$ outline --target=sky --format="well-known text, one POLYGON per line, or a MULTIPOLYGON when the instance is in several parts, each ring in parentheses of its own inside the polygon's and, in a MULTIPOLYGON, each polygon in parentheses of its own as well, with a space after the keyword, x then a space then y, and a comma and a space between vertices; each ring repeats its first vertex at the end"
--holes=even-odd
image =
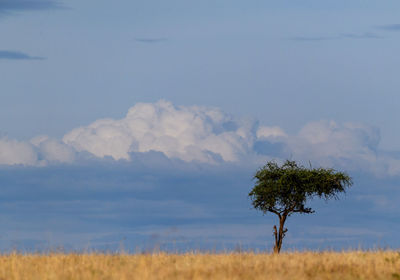
POLYGON ((272 246, 272 228, 277 218, 254 211, 247 195, 254 184, 253 176, 257 169, 270 160, 281 162, 286 159, 347 171, 353 178, 354 186, 337 201, 310 201, 317 213, 290 217, 284 250, 301 249, 398 248, 400 181, 400 134, 398 128, 400 96, 397 92, 400 84, 397 74, 400 42, 399 1, 320 1, 220 0, 186 1, 180 0, 120 1, 112 4, 108 1, 0 0, 0 185, 3 190, 0 199, 0 249, 46 250, 55 248, 144 251, 157 248, 165 250, 270 250, 272 246))

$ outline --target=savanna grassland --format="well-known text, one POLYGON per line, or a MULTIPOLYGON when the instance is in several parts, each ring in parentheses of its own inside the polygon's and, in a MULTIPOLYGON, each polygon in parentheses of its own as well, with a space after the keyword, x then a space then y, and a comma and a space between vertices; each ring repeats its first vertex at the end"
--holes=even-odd
POLYGON ((0 256, 0 279, 38 279, 42 280, 53 279, 139 279, 143 280, 150 279, 300 279, 375 279, 400 279, 400 252, 390 251, 380 251, 372 252, 354 251, 341 253, 333 252, 314 252, 271 254, 239 253, 215 254, 197 254, 193 253, 181 254, 170 254, 162 253, 129 255, 125 254, 60 254, 56 253, 47 255, 33 254, 12 254, 0 256))

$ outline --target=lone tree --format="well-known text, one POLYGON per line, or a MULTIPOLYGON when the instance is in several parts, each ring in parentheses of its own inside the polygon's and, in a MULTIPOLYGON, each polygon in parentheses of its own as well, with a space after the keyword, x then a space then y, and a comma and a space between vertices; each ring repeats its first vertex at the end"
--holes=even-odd
POLYGON ((275 224, 273 233, 275 238, 274 252, 279 253, 287 230, 284 226, 286 219, 294 213, 309 214, 315 211, 305 205, 307 201, 315 197, 322 198, 326 200, 333 198, 338 199, 338 194, 347 190, 345 189, 352 185, 352 179, 346 173, 338 172, 333 169, 315 168, 307 168, 298 164, 294 161, 287 160, 284 164, 280 166, 273 161, 269 161, 266 165, 257 171, 254 177, 256 183, 249 195, 252 200, 252 204, 255 209, 263 211, 265 213, 270 212, 276 214, 279 218, 279 230, 275 224))

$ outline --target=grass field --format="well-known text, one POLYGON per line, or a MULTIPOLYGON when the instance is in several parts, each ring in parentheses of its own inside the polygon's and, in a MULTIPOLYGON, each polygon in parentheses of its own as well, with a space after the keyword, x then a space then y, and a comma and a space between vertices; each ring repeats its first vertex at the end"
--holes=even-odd
POLYGON ((341 253, 325 252, 283 253, 279 255, 246 253, 216 254, 170 254, 162 253, 129 255, 119 254, 115 255, 99 254, 50 254, 46 255, 24 254, 12 254, 0 256, 0 279, 38 279, 42 280, 51 279, 144 279, 258 279, 353 279, 400 279, 400 252, 390 251, 380 251, 372 252, 354 251, 341 253))

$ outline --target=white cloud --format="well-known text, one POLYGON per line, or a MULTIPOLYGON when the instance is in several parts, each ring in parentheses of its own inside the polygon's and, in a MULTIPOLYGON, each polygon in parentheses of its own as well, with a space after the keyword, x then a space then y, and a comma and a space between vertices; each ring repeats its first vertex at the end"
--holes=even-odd
POLYGON ((279 127, 275 126, 271 127, 264 126, 260 126, 257 131, 256 134, 257 138, 260 139, 273 139, 271 140, 278 138, 287 137, 286 133, 279 127))
POLYGON ((70 163, 74 161, 75 157, 75 150, 71 147, 57 140, 48 138, 47 136, 38 136, 29 141, 19 141, 5 137, 0 138, 0 164, 5 165, 16 165, 39 166, 44 166, 51 162, 70 163))
POLYGON ((288 137, 287 142, 288 147, 294 158, 301 158, 305 160, 310 160, 317 163, 329 166, 338 166, 347 168, 371 171, 378 174, 387 173, 394 175, 395 171, 399 169, 400 161, 380 154, 378 147, 380 136, 378 128, 357 123, 347 123, 340 125, 333 121, 319 121, 309 123, 303 127, 297 135, 288 137))
POLYGON ((43 159, 41 164, 45 164, 49 162, 53 162, 70 163, 75 160, 75 150, 71 147, 55 139, 51 139, 47 136, 37 136, 30 141, 34 146, 38 148, 39 156, 43 159))
POLYGON ((381 153, 378 148, 380 137, 378 129, 364 124, 351 123, 339 124, 332 121, 319 121, 308 123, 296 135, 287 135, 281 127, 259 125, 257 121, 241 118, 235 118, 218 109, 195 106, 175 106, 169 102, 161 100, 155 103, 139 103, 132 107, 123 119, 100 119, 86 126, 79 127, 67 133, 61 141, 44 136, 36 137, 29 142, 22 142, 5 138, 0 138, 0 164, 44 165, 55 162, 70 163, 78 160, 80 151, 99 158, 110 157, 116 160, 132 160, 130 155, 152 151, 162 152, 167 158, 177 158, 187 162, 194 161, 209 163, 228 162, 243 162, 261 164, 267 159, 276 158, 282 160, 287 157, 319 165, 372 171, 377 174, 400 175, 400 160, 388 153, 381 153))
POLYGON ((299 155, 306 154, 314 158, 325 158, 329 157, 340 158, 362 158, 369 159, 376 158, 376 152, 380 137, 377 129, 364 125, 351 123, 347 123, 343 125, 339 125, 332 121, 320 121, 308 123, 301 129, 297 136, 291 138, 287 141, 292 151, 299 155))
POLYGON ((140 103, 130 108, 125 118, 118 120, 106 119, 96 121, 88 126, 75 129, 64 136, 63 141, 67 144, 72 146, 79 151, 87 151, 98 157, 110 156, 116 160, 123 159, 130 160, 129 152, 138 152, 159 151, 171 158, 177 158, 187 161, 213 162, 219 157, 225 161, 237 161, 242 156, 250 152, 254 136, 253 127, 256 122, 237 120, 215 108, 207 108, 194 106, 190 107, 175 107, 169 102, 163 100, 153 104, 140 103))
POLYGON ((37 154, 36 153, 33 146, 29 143, 25 142, 22 142, 4 137, 5 138, 0 138, 0 164, 7 165, 15 165, 19 164, 24 165, 34 165, 38 164, 37 154))

